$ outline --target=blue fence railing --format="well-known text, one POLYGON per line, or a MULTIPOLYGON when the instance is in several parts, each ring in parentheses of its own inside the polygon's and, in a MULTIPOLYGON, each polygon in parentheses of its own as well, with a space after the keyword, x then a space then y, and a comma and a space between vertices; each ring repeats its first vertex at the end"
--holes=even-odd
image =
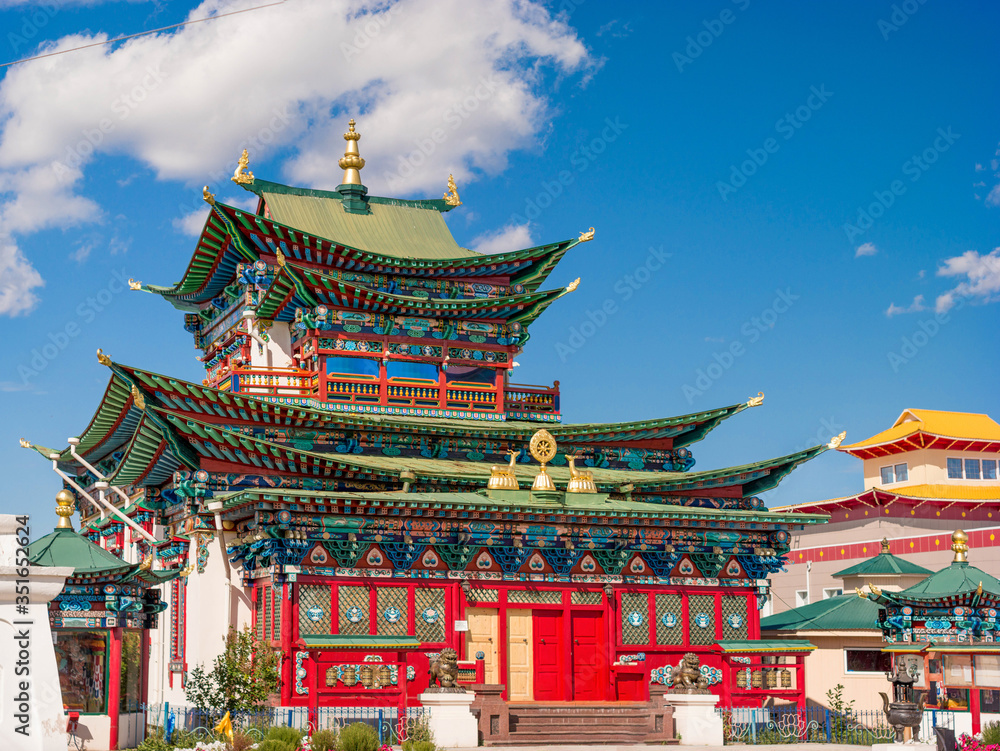
MULTIPOLYGON (((802 742, 848 744, 863 746, 895 742, 895 732, 881 710, 854 710, 839 713, 822 707, 801 708, 792 705, 760 708, 717 708, 716 712, 722 717, 725 743, 761 745, 798 743, 802 742)), ((923 714, 919 738, 934 743, 934 727, 955 729, 954 712, 928 710, 923 714)))
MULTIPOLYGON (((392 745, 407 739, 409 729, 421 719, 423 709, 419 707, 400 708, 393 706, 324 706, 316 709, 314 725, 310 726, 310 711, 308 707, 262 707, 254 710, 233 712, 230 716, 234 727, 259 740, 273 727, 293 727, 304 733, 322 729, 341 729, 347 725, 359 722, 371 725, 378 734, 380 743, 392 745)), ((206 739, 214 737, 213 728, 225 714, 224 710, 203 709, 189 706, 164 703, 144 706, 147 728, 162 729, 168 738, 177 730, 184 730, 206 739)))

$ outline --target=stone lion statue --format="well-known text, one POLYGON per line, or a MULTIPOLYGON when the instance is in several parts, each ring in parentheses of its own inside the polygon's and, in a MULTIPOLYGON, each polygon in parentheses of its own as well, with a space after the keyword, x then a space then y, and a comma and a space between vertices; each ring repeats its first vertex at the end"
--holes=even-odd
POLYGON ((429 672, 429 686, 428 691, 451 692, 464 692, 464 687, 458 685, 458 656, 456 650, 452 648, 445 648, 440 652, 439 656, 430 663, 429 672))
POLYGON ((683 657, 681 662, 672 673, 672 685, 671 690, 677 693, 708 693, 708 681, 702 674, 700 670, 700 658, 694 652, 688 652, 683 657))

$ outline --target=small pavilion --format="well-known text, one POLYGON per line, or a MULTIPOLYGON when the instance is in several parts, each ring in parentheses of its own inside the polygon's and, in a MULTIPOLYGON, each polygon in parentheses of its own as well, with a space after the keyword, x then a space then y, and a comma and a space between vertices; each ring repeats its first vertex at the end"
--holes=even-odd
POLYGON ((144 717, 139 708, 146 700, 147 681, 146 668, 149 661, 149 630, 157 627, 157 615, 168 606, 160 598, 159 585, 191 572, 187 569, 153 570, 153 554, 141 563, 129 563, 76 533, 70 520, 77 500, 69 490, 62 490, 56 495, 58 523, 54 531, 29 545, 29 562, 38 567, 70 567, 74 570, 60 593, 49 603, 49 620, 58 669, 64 709, 77 719, 76 736, 94 747, 115 749, 141 738, 144 717))

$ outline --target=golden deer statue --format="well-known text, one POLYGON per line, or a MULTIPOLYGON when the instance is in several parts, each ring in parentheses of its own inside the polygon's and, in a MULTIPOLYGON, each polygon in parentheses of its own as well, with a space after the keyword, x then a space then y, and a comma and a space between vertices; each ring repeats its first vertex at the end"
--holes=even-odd
POLYGON ((596 493, 597 491, 592 470, 577 470, 575 462, 581 456, 572 454, 566 454, 566 458, 569 464, 571 476, 567 486, 567 492, 574 493, 596 493))
POLYGON ((507 466, 495 465, 491 466, 491 475, 487 487, 491 490, 518 490, 519 486, 515 473, 515 462, 520 453, 519 451, 509 450, 507 454, 509 458, 509 463, 507 466))

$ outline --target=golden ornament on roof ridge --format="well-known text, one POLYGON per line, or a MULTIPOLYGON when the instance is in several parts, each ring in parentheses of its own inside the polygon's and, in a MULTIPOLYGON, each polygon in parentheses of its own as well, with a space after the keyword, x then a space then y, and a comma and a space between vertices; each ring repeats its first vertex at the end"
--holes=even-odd
POLYGON ((751 397, 746 403, 746 407, 755 407, 759 406, 763 403, 764 399, 764 392, 759 391, 757 397, 751 397))
POLYGON ((99 363, 108 367, 112 366, 112 361, 108 356, 104 354, 102 349, 98 348, 97 351, 97 356, 99 363))
POLYGON ((488 483, 487 488, 493 490, 518 490, 519 486, 515 473, 515 467, 516 457, 521 453, 510 449, 507 453, 510 462, 507 466, 495 465, 491 466, 491 474, 488 483))
POLYGON ((443 195, 443 199, 446 204, 452 206, 457 206, 462 205, 454 178, 450 173, 447 185, 448 191, 443 195))
POLYGON ((963 530, 959 529, 952 534, 952 549, 954 553, 954 557, 953 562, 967 562, 967 554, 969 550, 968 541, 968 536, 963 530))
POLYGON ((360 157, 358 145, 361 135, 355 129, 355 121, 353 117, 349 122, 349 131, 343 135, 347 145, 343 158, 338 161, 338 165, 345 170, 342 183, 346 185, 350 184, 357 185, 361 184, 359 171, 365 166, 365 160, 360 157))
POLYGON ((828 448, 833 449, 838 448, 846 437, 846 431, 842 431, 839 435, 833 437, 827 445, 828 448))
POLYGON ((142 283, 135 281, 132 277, 128 281, 129 289, 134 291, 138 291, 142 289, 142 283))
POLYGON ((532 485, 532 491, 555 491, 556 487, 546 470, 546 463, 550 462, 556 455, 557 445, 555 438, 545 429, 540 429, 531 437, 529 444, 529 451, 534 459, 540 463, 540 469, 532 485))
POLYGON ((587 242, 593 239, 595 235, 595 227, 590 227, 588 231, 582 232, 580 234, 578 240, 579 243, 587 242))
POLYGON ((203 186, 203 200, 205 201, 210 205, 214 206, 216 202, 215 195, 210 192, 208 185, 203 186))
POLYGON ((23 448, 30 448, 33 446, 30 442, 23 438, 19 439, 20 446, 23 448))
POLYGON ((70 519, 74 512, 75 498, 72 493, 64 488, 56 494, 56 514, 60 517, 56 529, 73 529, 70 519))
POLYGON ((242 185, 252 184, 255 179, 253 174, 249 169, 249 159, 248 150, 244 148, 238 162, 237 167, 231 180, 236 183, 242 185))
POLYGON ((144 398, 142 394, 139 390, 136 385, 133 384, 131 388, 131 392, 135 405, 141 410, 145 410, 146 405, 144 398))
POLYGON ((571 292, 575 291, 578 287, 581 280, 579 276, 577 279, 572 282, 565 288, 567 292, 571 292))

